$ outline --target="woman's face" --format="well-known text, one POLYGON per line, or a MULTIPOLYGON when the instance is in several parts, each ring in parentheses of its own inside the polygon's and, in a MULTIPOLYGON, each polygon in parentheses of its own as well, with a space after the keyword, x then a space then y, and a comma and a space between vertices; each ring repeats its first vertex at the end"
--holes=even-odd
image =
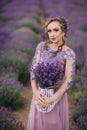
POLYGON ((50 23, 49 23, 47 27, 47 33, 49 38, 52 43, 55 43, 63 41, 62 40, 63 35, 64 37, 64 32, 62 30, 59 22, 58 21, 54 21, 50 23))

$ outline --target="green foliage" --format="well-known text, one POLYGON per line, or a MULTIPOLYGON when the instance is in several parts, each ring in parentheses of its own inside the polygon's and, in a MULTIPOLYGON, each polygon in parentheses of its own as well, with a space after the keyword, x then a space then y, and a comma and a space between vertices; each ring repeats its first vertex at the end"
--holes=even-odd
POLYGON ((26 63, 22 64, 21 65, 18 71, 18 79, 22 84, 27 85, 25 84, 29 83, 30 79, 29 66, 29 64, 24 64, 26 63))
POLYGON ((85 23, 81 29, 85 32, 87 31, 87 22, 86 25, 85 23))
POLYGON ((8 28, 8 32, 12 33, 14 31, 18 28, 17 27, 13 25, 12 25, 8 28))
POLYGON ((85 65, 82 69, 82 73, 84 77, 87 77, 87 65, 85 65))
POLYGON ((73 93, 73 96, 74 100, 79 101, 80 99, 87 98, 87 89, 82 89, 84 90, 79 90, 73 93))
POLYGON ((67 44, 67 45, 72 46, 75 44, 73 40, 69 38, 65 39, 65 40, 67 44))
MULTIPOLYGON (((17 72, 15 76, 18 76, 14 78, 17 78, 21 83, 26 84, 29 82, 29 77, 30 79, 29 74, 29 63, 30 65, 29 61, 30 62, 27 56, 25 55, 23 58, 22 55, 18 55, 17 53, 17 56, 15 52, 13 55, 8 55, 0 59, 0 68, 6 68, 10 66, 13 68, 14 68, 14 72, 17 72)), ((10 74, 4 73, 3 77, 5 77, 12 76, 10 74)), ((30 52, 26 49, 28 52, 28 53, 30 52)))
POLYGON ((21 105, 23 105, 23 98, 21 90, 14 85, 14 86, 11 84, 5 84, 1 86, 0 87, 0 106, 10 107, 10 108, 14 109, 21 105))
POLYGON ((20 68, 21 64, 26 63, 28 63, 28 60, 25 58, 24 58, 21 56, 20 55, 18 56, 14 54, 15 55, 10 55, 0 59, 0 68, 6 68, 10 66, 11 66, 15 69, 14 70, 18 69, 17 70, 20 68))
POLYGON ((5 22, 6 22, 10 19, 8 17, 4 16, 0 16, 0 21, 5 22))
POLYGON ((40 16, 39 18, 37 15, 36 15, 32 16, 32 17, 37 20, 38 23, 42 23, 41 22, 40 16))
POLYGON ((23 26, 25 27, 20 27, 22 28, 18 27, 20 28, 13 32, 14 33, 18 33, 16 35, 12 37, 12 41, 10 42, 17 40, 15 41, 19 40, 18 41, 20 40, 30 43, 34 44, 38 42, 38 38, 37 34, 30 29, 30 28, 23 26), (27 30, 25 29, 27 28, 27 30))
POLYGON ((28 22, 26 23, 24 23, 20 26, 24 27, 28 27, 36 33, 40 33, 40 27, 34 24, 35 23, 28 22))
POLYGON ((82 105, 77 109, 79 110, 75 110, 77 111, 73 114, 73 118, 72 116, 74 122, 77 122, 77 119, 82 115, 83 116, 87 114, 87 104, 83 105, 82 105))
POLYGON ((16 44, 9 46, 9 48, 7 49, 17 50, 27 53, 29 55, 33 56, 34 54, 35 53, 31 50, 28 50, 30 49, 22 45, 17 45, 16 44))
POLYGON ((70 95, 72 99, 76 102, 77 102, 81 99, 87 98, 87 94, 86 83, 86 78, 84 76, 76 75, 75 78, 74 83, 69 92, 70 95))
POLYGON ((81 75, 76 75, 74 81, 73 85, 70 90, 71 94, 73 94, 75 92, 80 91, 78 90, 83 91, 84 87, 83 86, 86 80, 86 77, 85 77, 81 75))
POLYGON ((70 93, 72 94, 77 91, 78 91, 77 85, 78 83, 82 83, 82 81, 83 77, 78 75, 76 75, 74 81, 73 85, 70 89, 70 93))
POLYGON ((17 80, 17 73, 13 72, 5 72, 1 74, 0 73, 0 77, 4 77, 11 78, 17 80))

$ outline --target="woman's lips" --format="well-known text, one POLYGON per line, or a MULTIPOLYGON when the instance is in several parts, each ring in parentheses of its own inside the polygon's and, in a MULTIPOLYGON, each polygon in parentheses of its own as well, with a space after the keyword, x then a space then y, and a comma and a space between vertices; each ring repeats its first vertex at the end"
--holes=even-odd
POLYGON ((52 38, 50 39, 54 41, 56 39, 57 38, 52 38))

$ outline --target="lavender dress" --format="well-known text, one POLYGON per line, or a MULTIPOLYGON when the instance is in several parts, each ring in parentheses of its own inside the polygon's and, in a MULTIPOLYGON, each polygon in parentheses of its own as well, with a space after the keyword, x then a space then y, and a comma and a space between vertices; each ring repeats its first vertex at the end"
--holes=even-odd
MULTIPOLYGON (((56 63, 54 62, 58 61, 62 64, 61 65, 65 71, 64 70, 64 75, 62 80, 64 85, 65 82, 65 91, 63 95, 60 100, 56 103, 55 107, 49 112, 46 113, 38 111, 36 107, 34 96, 32 99, 30 110, 28 121, 27 130, 69 130, 69 124, 68 107, 67 91, 72 85, 75 73, 75 54, 72 49, 67 46, 65 50, 62 50, 60 53, 59 51, 55 57, 52 57, 52 53, 54 53, 54 50, 49 47, 49 45, 47 50, 44 48, 45 44, 45 42, 41 42, 37 47, 36 50, 34 58, 33 56, 32 67, 39 62, 41 62, 48 63, 46 62, 52 63, 56 63), (38 53, 41 52, 41 56, 39 57, 38 58, 38 53)), ((31 79, 32 81, 35 77, 35 76, 32 72, 31 74, 31 79)), ((60 87, 61 89, 61 86, 60 87)))

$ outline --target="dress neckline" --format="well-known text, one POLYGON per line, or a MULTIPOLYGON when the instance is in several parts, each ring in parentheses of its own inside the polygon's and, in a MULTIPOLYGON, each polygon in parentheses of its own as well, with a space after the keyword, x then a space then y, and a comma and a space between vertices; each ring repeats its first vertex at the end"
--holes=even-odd
MULTIPOLYGON (((48 45, 48 47, 51 51, 56 52, 58 50, 54 50, 51 46, 48 45)), ((62 50, 60 51, 66 51, 67 50, 67 46, 65 45, 64 45, 62 50)))

